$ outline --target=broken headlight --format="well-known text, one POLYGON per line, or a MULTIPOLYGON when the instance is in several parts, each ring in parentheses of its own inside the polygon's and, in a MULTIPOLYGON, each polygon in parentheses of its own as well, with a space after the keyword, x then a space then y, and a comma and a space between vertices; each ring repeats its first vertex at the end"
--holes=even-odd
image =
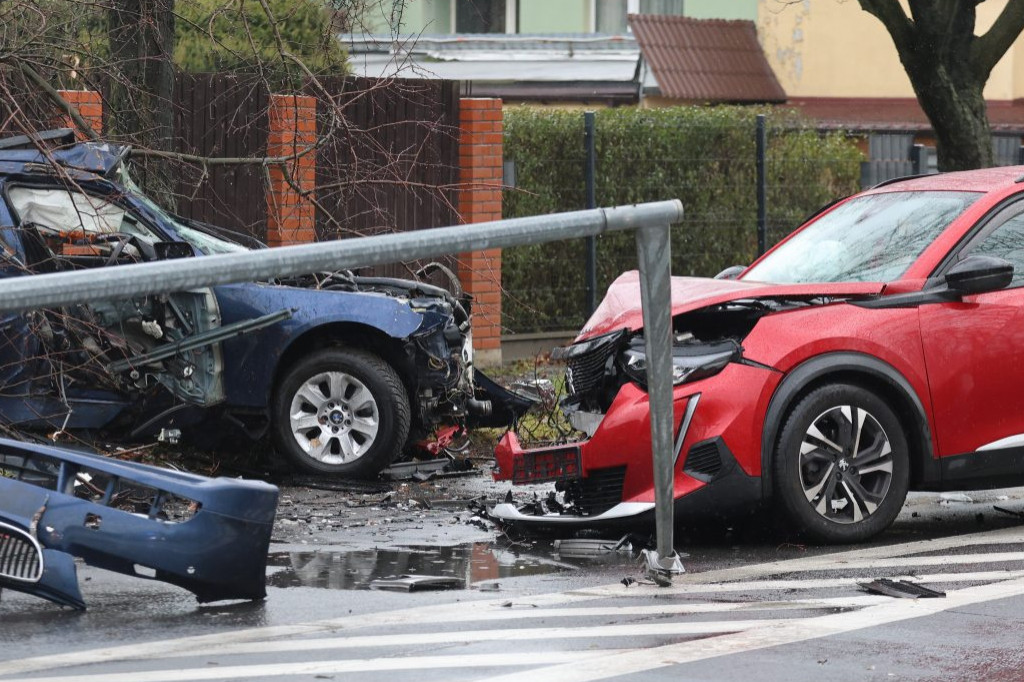
MULTIPOLYGON (((672 351, 672 377, 673 385, 678 385, 712 376, 722 370, 729 362, 739 359, 742 349, 736 341, 729 339, 709 343, 689 341, 674 345, 672 351)), ((631 342, 629 348, 622 352, 620 363, 623 371, 632 381, 646 388, 647 384, 647 357, 642 337, 635 337, 631 342)))

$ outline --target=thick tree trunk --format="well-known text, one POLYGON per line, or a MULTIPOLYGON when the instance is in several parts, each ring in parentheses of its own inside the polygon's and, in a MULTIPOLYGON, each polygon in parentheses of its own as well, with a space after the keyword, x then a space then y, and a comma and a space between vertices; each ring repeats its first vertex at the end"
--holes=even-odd
MULTIPOLYGON (((173 98, 174 80, 173 50, 174 46, 174 0, 116 0, 108 11, 108 31, 112 68, 111 72, 109 132, 114 136, 138 146, 151 149, 172 150, 173 142, 174 108, 173 98)), ((164 164, 149 160, 141 176, 141 180, 158 201, 173 209, 173 181, 164 164)))
POLYGON ((889 32, 921 105, 932 124, 937 137, 940 170, 958 170, 984 167, 993 165, 993 150, 983 90, 992 70, 1024 29, 1024 0, 1007 0, 995 21, 984 35, 976 35, 976 7, 980 0, 859 0, 860 7, 879 19, 889 32), (910 17, 904 10, 909 5, 910 17))
POLYGON ((931 64, 923 66, 907 66, 907 70, 921 106, 931 123, 937 137, 938 162, 940 171, 962 170, 987 167, 993 165, 993 152, 991 133, 983 91, 984 81, 931 64))

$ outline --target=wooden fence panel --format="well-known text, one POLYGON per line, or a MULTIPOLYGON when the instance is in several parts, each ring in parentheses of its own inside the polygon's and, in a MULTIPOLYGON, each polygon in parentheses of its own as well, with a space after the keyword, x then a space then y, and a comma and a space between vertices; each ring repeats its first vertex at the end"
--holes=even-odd
MULTIPOLYGON (((217 158, 257 158, 264 155, 267 145, 269 91, 257 78, 227 74, 177 74, 175 86, 175 135, 178 153, 217 158)), ((182 163, 177 182, 178 212, 189 218, 206 222, 265 240, 267 217, 264 168, 259 164, 209 165, 182 163)))
MULTIPOLYGON (((323 210, 317 212, 317 230, 319 239, 335 239, 444 226, 458 223, 455 188, 458 181, 459 93, 458 82, 391 79, 383 80, 338 77, 321 81, 329 97, 318 94, 318 134, 321 139, 317 168, 317 200, 323 210)), ((416 266, 398 264, 375 268, 366 272, 384 276, 408 276, 416 266)))

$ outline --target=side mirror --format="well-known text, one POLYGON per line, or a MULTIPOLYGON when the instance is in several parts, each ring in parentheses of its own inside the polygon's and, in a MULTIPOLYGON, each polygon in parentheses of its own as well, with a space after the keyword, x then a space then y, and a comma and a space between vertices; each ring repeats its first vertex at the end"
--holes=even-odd
POLYGON ((969 256, 952 267, 945 275, 945 282, 950 290, 961 295, 967 295, 983 293, 1002 289, 1009 285, 1013 279, 1014 267, 1011 263, 1001 258, 990 256, 969 256))
POLYGON ((741 265, 733 265, 723 270, 716 275, 715 275, 714 279, 720 279, 733 280, 737 279, 739 275, 747 269, 747 266, 741 265))
POLYGON ((161 241, 153 244, 157 260, 163 260, 193 257, 195 253, 191 245, 185 242, 175 241, 161 241))

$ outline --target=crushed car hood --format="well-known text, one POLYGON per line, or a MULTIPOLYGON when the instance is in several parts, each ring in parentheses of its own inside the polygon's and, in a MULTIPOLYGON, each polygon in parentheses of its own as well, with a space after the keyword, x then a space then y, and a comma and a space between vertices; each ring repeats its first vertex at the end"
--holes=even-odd
MULTIPOLYGON (((869 282, 791 284, 774 284, 733 280, 687 277, 671 277, 672 316, 683 313, 736 300, 765 299, 810 299, 822 297, 864 297, 881 294, 885 283, 869 282)), ((643 327, 639 273, 635 271, 628 271, 619 276, 610 286, 604 299, 587 322, 577 338, 578 341, 623 328, 635 330, 643 327)))

